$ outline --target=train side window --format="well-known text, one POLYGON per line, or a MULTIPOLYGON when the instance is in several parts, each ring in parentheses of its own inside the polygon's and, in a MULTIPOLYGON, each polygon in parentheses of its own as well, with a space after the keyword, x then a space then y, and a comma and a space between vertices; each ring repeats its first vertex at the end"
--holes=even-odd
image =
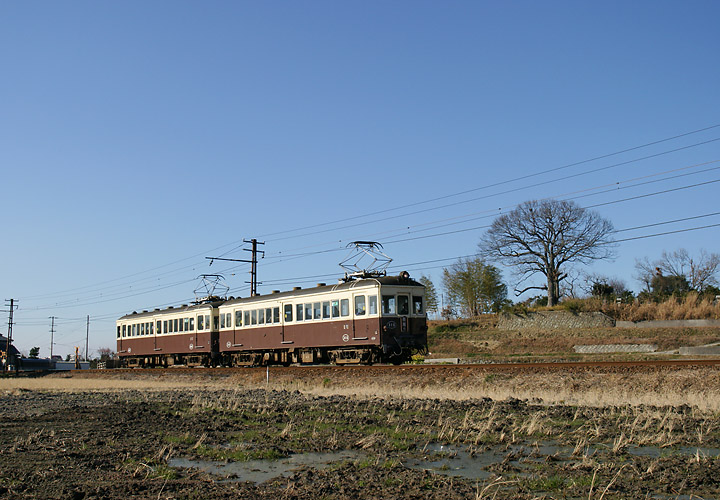
POLYGON ((367 314, 366 313, 366 300, 364 295, 357 295, 359 296, 355 296, 355 315, 359 315, 359 316, 367 314))
POLYGON ((235 312, 235 327, 241 327, 242 325, 242 311, 239 310, 235 312))
POLYGON ((413 296, 413 313, 419 315, 424 313, 423 306, 423 297, 421 296, 413 296))
POLYGON ((261 325, 265 323, 265 310, 263 309, 259 309, 258 312, 258 324, 262 324, 261 325))
POLYGON ((198 326, 198 330, 204 330, 204 318, 202 315, 198 315, 197 318, 198 326))
POLYGON ((304 303, 305 315, 304 313, 305 320, 311 320, 313 316, 312 315, 312 304, 310 303, 306 303, 305 305, 304 303))
POLYGON ((183 318, 180 318, 176 321, 178 321, 179 327, 179 331, 182 332, 184 331, 184 325, 183 318))
POLYGON ((179 323, 178 319, 174 319, 173 322, 173 330, 174 332, 178 332, 180 331, 179 327, 179 323))
POLYGON ((278 307, 274 307, 273 310, 273 323, 280 323, 280 308, 278 307))
POLYGON ((140 326, 140 336, 144 336, 145 334, 145 323, 141 323, 140 326))
POLYGON ((244 325, 247 326, 251 325, 251 315, 250 311, 244 311, 244 325))
POLYGON ((265 311, 266 322, 267 324, 271 324, 273 322, 272 309, 273 308, 266 308, 265 311))
POLYGON ((258 321, 257 318, 257 310, 252 310, 251 313, 251 323, 252 325, 256 325, 258 321))
POLYGON ((303 311, 304 305, 302 304, 297 304, 296 307, 296 321, 303 321, 303 311))
POLYGON ((195 318, 191 317, 189 319, 189 331, 194 331, 194 319, 195 318))
POLYGON ((134 324, 133 323, 131 330, 132 330, 132 334, 128 336, 135 336, 136 329, 136 325, 134 324))
POLYGON ((349 308, 349 299, 342 299, 340 303, 341 307, 340 308, 341 315, 342 317, 346 317, 350 315, 349 308))
POLYGON ((156 323, 156 330, 157 334, 161 334, 162 332, 162 322, 159 320, 157 320, 156 323))
POLYGON ((409 315, 409 297, 406 295, 398 295, 397 299, 398 309, 398 315, 409 315))
POLYGON ((189 318, 184 318, 184 325, 185 331, 191 331, 191 326, 190 328, 191 323, 191 319, 189 318))
POLYGON ((335 300, 331 301, 331 317, 336 318, 340 316, 340 309, 339 302, 338 300, 335 300))
POLYGON ((368 313, 372 315, 376 315, 378 311, 377 306, 377 295, 371 295, 369 296, 368 297, 368 313))
POLYGON ((383 314, 396 314, 396 301, 395 296, 391 295, 382 295, 382 310, 383 314))
POLYGON ((149 331, 150 335, 153 335, 154 333, 154 325, 151 321, 149 324, 149 331))
POLYGON ((293 321, 292 312, 293 314, 292 308, 292 304, 285 304, 284 307, 284 321, 287 322, 291 322, 293 321))
POLYGON ((313 319, 321 319, 321 303, 319 302, 315 302, 317 303, 313 303, 313 319))
POLYGON ((331 318, 330 301, 324 301, 322 304, 322 315, 323 319, 331 318))

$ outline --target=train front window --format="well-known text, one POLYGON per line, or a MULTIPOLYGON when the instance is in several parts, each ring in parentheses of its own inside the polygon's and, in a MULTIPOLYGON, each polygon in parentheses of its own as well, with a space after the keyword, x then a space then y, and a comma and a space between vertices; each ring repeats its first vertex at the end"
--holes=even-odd
POLYGON ((360 296, 355 296, 355 315, 365 315, 366 311, 366 300, 364 295, 358 295, 360 296))
POLYGON ((409 297, 405 295, 400 295, 397 297, 398 301, 398 314, 401 315, 408 315, 409 313, 409 297))
POLYGON ((382 295, 382 314, 396 314, 396 301, 395 296, 389 295, 382 295))
POLYGON ((368 313, 372 315, 378 314, 377 313, 377 296, 375 295, 372 295, 368 296, 368 313))
POLYGON ((413 296, 413 313, 417 315, 423 314, 424 313, 423 306, 423 297, 421 296, 413 296))

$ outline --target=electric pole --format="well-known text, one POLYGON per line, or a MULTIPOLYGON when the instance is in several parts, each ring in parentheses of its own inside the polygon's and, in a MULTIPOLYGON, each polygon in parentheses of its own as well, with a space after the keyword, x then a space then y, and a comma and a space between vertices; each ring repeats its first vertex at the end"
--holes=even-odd
POLYGON ((252 252, 252 256, 251 260, 235 259, 216 257, 205 257, 210 260, 210 266, 216 260, 236 262, 243 262, 251 264, 251 281, 249 282, 251 285, 251 296, 257 296, 257 287, 258 283, 257 276, 257 265, 258 261, 257 259, 258 253, 261 253, 264 259, 264 251, 258 251, 256 246, 266 244, 263 242, 259 242, 254 238, 250 240, 242 240, 246 243, 251 243, 251 249, 245 249, 243 250, 252 252))
POLYGON ((10 303, 5 305, 9 307, 8 333, 6 340, 5 352, 6 362, 3 368, 9 367, 10 361, 10 353, 9 349, 10 343, 12 339, 12 335, 14 310, 18 307, 15 299, 7 299, 5 301, 10 303))
POLYGON ((54 325, 56 317, 52 316, 50 317, 51 321, 51 327, 50 331, 51 335, 50 350, 50 358, 52 361, 53 354, 54 336, 55 330, 54 325))

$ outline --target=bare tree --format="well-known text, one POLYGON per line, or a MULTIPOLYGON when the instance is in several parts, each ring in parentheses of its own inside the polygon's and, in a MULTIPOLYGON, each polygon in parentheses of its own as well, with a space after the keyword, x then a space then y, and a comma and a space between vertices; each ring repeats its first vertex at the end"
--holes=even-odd
POLYGON ((612 223, 595 212, 584 209, 573 201, 544 200, 538 201, 534 200, 523 203, 511 212, 500 216, 496 219, 481 240, 479 247, 482 255, 489 260, 500 262, 514 269, 519 278, 518 286, 533 276, 539 273, 545 276, 547 285, 541 286, 531 286, 515 291, 518 295, 530 289, 547 289, 549 307, 559 301, 561 281, 567 277, 565 270, 566 264, 586 264, 593 260, 613 257, 612 241, 610 236, 613 231, 612 223))
POLYGON ((657 276, 669 276, 684 277, 692 290, 702 292, 709 286, 714 286, 718 284, 717 275, 720 270, 720 254, 706 252, 703 248, 697 258, 693 258, 686 249, 681 248, 672 252, 663 251, 660 259, 652 262, 646 257, 636 260, 635 264, 636 274, 636 279, 644 284, 646 291, 650 292, 653 278, 657 276))

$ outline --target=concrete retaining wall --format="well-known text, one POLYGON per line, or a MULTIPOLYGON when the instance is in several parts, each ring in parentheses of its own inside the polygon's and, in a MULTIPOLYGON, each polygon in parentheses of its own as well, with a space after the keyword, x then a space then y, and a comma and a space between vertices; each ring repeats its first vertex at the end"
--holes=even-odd
POLYGON ((538 312, 530 312, 526 314, 502 314, 499 318, 497 328, 505 330, 517 330, 527 328, 552 329, 607 327, 611 327, 615 326, 615 321, 611 318, 600 312, 582 312, 574 313, 567 311, 540 311, 538 312))

